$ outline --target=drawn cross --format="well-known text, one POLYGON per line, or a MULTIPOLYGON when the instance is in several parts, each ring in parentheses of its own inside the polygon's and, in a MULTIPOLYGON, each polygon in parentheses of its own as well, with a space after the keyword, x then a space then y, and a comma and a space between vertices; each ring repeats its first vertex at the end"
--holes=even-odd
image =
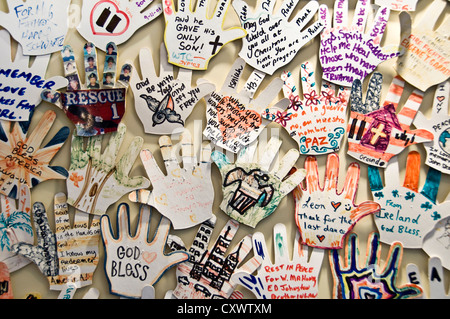
POLYGON ((219 47, 223 46, 223 43, 219 42, 220 38, 219 34, 218 36, 216 36, 215 40, 208 43, 213 46, 212 54, 213 56, 216 52, 218 46, 219 47))
POLYGON ((385 125, 381 123, 380 124, 378 127, 379 128, 373 128, 372 127, 371 132, 374 133, 374 134, 370 142, 373 145, 377 142, 380 137, 383 138, 384 138, 387 136, 384 132, 385 125))

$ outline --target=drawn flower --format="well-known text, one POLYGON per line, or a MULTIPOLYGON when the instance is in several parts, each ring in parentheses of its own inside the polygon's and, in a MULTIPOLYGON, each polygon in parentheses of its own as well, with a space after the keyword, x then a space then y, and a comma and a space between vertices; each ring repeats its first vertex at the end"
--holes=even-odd
POLYGON ((78 188, 79 186, 78 182, 79 182, 83 181, 84 177, 82 175, 78 175, 78 173, 77 172, 73 172, 70 176, 70 178, 69 179, 74 182, 74 186, 78 188))
POLYGON ((302 104, 302 100, 301 102, 300 99, 298 95, 295 95, 291 93, 289 96, 290 103, 288 109, 293 109, 294 111, 298 111, 299 108, 303 110, 302 104))
POLYGON ((311 91, 311 93, 305 93, 304 96, 306 100, 306 106, 315 105, 316 105, 320 102, 319 100, 319 96, 318 96, 316 91, 311 91))
POLYGON ((279 111, 278 110, 275 116, 275 120, 274 121, 278 123, 284 127, 287 125, 287 121, 291 120, 292 116, 292 113, 288 113, 285 111, 283 112, 279 111))

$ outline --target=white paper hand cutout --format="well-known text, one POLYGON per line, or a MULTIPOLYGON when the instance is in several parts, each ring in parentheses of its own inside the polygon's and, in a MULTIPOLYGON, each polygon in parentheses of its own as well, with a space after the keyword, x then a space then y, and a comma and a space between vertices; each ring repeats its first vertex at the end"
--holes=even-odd
POLYGON ((28 0, 24 2, 23 0, 7 0, 9 13, 0 12, 0 25, 9 31, 15 40, 21 44, 24 54, 33 56, 44 55, 59 51, 63 47, 66 34, 68 30, 68 11, 71 0, 60 0, 56 1, 48 0, 28 0))
POLYGON ((171 134, 182 131, 185 125, 185 121, 192 112, 197 103, 206 95, 210 93, 215 89, 215 85, 205 80, 199 80, 196 87, 191 86, 192 70, 180 69, 175 80, 173 73, 173 66, 167 62, 167 52, 163 43, 160 48, 160 71, 158 77, 150 50, 146 48, 140 50, 139 57, 142 79, 134 71, 130 84, 134 95, 135 107, 137 113, 144 127, 145 133, 157 134, 162 135, 167 134, 171 134))
POLYGON ((319 7, 318 1, 308 1, 306 5, 289 21, 288 21, 299 0, 284 0, 277 12, 273 13, 276 0, 263 0, 259 1, 259 5, 252 13, 247 3, 243 0, 234 0, 232 5, 239 17, 242 27, 246 30, 247 34, 242 40, 243 44, 239 56, 245 60, 247 64, 260 71, 271 75, 279 68, 289 63, 304 46, 321 32, 324 27, 323 21, 316 21, 310 26, 306 27, 309 21, 313 18, 319 7))
POLYGON ((130 0, 83 0, 82 15, 80 23, 77 28, 79 33, 88 41, 93 43, 98 47, 104 50, 109 42, 113 42, 119 45, 127 41, 136 31, 162 14, 162 8, 160 4, 154 5, 145 10, 154 0, 128 1, 130 0))
POLYGON ((375 0, 375 4, 379 6, 389 7, 391 10, 400 11, 415 11, 417 2, 419 0, 375 0))
POLYGON ((173 147, 171 139, 167 136, 162 136, 159 140, 162 156, 164 160, 167 175, 163 174, 150 150, 141 150, 141 158, 152 185, 152 191, 144 190, 143 189, 130 193, 129 198, 131 201, 143 203, 154 207, 163 215, 171 221, 174 229, 180 229, 189 228, 211 218, 214 195, 214 191, 211 179, 211 150, 209 146, 202 147, 201 158, 198 164, 193 148, 189 131, 185 130, 182 134, 180 143, 183 167, 180 167, 176 154, 177 146, 173 147))
MULTIPOLYGON (((429 295, 429 299, 450 299, 450 294, 446 294, 446 289, 444 283, 444 272, 442 267, 441 260, 437 257, 433 257, 429 259, 428 265, 429 295)), ((407 265, 406 269, 408 280, 409 278, 410 283, 418 285, 423 287, 423 285, 417 265, 411 263, 407 265)), ((422 300, 425 297, 424 294, 421 297, 422 300)))
POLYGON ((178 0, 178 9, 176 12, 173 0, 165 0, 163 3, 164 15, 166 23, 164 38, 168 53, 168 62, 183 68, 198 70, 206 70, 210 61, 227 43, 244 37, 246 34, 245 30, 239 27, 232 27, 223 31, 224 22, 231 0, 222 0, 218 2, 212 16, 208 16, 207 4, 211 3, 206 0, 198 1, 195 10, 191 11, 189 7, 191 5, 190 0, 178 0))
POLYGON ((308 259, 308 247, 301 244, 299 232, 297 230, 293 250, 292 260, 291 258, 286 239, 287 235, 285 224, 276 224, 273 229, 273 238, 275 262, 271 262, 264 235, 260 232, 256 233, 252 236, 254 255, 262 257, 262 262, 257 271, 257 276, 243 272, 237 272, 233 274, 232 279, 235 283, 239 284, 248 289, 259 299, 317 299, 319 290, 318 281, 325 250, 321 249, 313 249, 308 259))

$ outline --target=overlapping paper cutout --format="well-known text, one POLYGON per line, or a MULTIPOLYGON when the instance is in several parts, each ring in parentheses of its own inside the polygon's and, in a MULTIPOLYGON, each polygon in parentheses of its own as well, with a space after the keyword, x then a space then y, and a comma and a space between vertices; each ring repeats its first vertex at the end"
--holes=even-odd
MULTIPOLYGON (((439 257, 430 257, 428 263, 428 270, 427 275, 429 282, 429 299, 450 299, 450 294, 446 294, 446 290, 444 283, 444 277, 445 277, 441 261, 439 257)), ((410 283, 418 285, 422 287, 424 286, 421 278, 419 268, 414 263, 409 263, 406 268, 407 276, 410 282, 410 283)), ((422 300, 426 297, 424 293, 421 298, 422 300)))

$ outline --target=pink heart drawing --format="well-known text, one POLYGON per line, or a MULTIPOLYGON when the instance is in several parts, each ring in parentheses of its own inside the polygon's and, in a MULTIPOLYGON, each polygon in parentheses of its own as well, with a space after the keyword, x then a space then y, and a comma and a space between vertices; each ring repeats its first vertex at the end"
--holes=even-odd
POLYGON ((91 29, 94 35, 113 36, 118 36, 126 32, 128 28, 130 23, 130 19, 124 11, 120 10, 116 3, 110 0, 102 0, 97 2, 97 3, 93 8, 90 15, 90 21, 91 29), (109 11, 112 15, 118 19, 127 21, 123 29, 111 32, 102 32, 95 29, 99 28, 94 21, 94 17, 97 17, 96 11, 102 9, 98 6, 102 6, 104 11, 109 11), (113 10, 109 10, 112 8, 108 5, 111 5, 113 10), (103 6, 105 3, 108 7, 103 6))
POLYGON ((440 103, 441 102, 445 100, 445 96, 438 96, 437 99, 440 103))
POLYGON ((145 262, 149 264, 153 262, 156 259, 157 255, 155 252, 143 252, 142 256, 145 262))

